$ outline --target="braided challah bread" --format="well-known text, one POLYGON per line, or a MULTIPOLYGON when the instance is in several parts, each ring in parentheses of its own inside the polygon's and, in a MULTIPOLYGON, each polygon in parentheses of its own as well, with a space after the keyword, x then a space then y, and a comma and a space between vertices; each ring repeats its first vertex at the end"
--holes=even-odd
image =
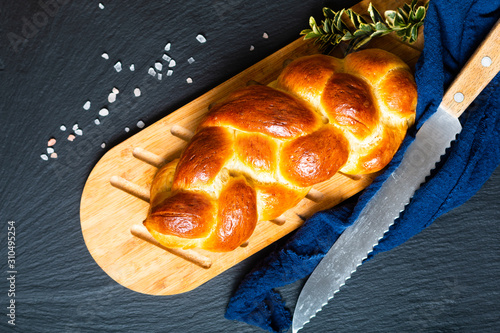
POLYGON ((407 129, 414 121, 417 96, 416 85, 408 66, 396 56, 383 50, 369 49, 347 55, 343 60, 324 55, 315 55, 299 58, 286 67, 272 87, 260 85, 249 86, 233 93, 211 109, 179 158, 161 168, 152 182, 150 210, 144 224, 155 239, 165 246, 173 248, 190 248, 197 247, 219 252, 234 250, 250 237, 258 221, 277 218, 304 198, 313 185, 329 179, 338 171, 348 174, 365 174, 381 170, 392 158, 402 141, 407 129))

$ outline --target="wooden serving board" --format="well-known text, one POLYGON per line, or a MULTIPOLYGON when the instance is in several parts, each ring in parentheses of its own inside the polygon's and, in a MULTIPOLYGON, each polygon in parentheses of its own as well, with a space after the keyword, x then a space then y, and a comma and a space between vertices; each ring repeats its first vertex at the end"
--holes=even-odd
MULTIPOLYGON (((318 184, 314 188, 323 194, 322 200, 317 202, 305 198, 293 209, 285 213, 286 222, 281 225, 268 221, 259 222, 247 245, 228 253, 213 253, 201 250, 194 250, 209 261, 204 267, 182 258, 167 249, 161 248, 132 235, 131 228, 135 225, 141 225, 147 214, 149 205, 147 201, 148 191, 157 168, 134 157, 134 153, 141 149, 154 154, 167 161, 177 156, 186 144, 183 140, 170 134, 170 129, 176 125, 194 131, 211 104, 220 100, 236 89, 246 86, 252 80, 266 85, 275 80, 287 62, 301 56, 318 53, 316 46, 312 42, 299 39, 218 86, 109 150, 98 162, 90 174, 83 190, 80 211, 82 232, 87 248, 100 267, 115 281, 132 290, 146 294, 163 295, 182 293, 193 289, 296 229, 315 212, 329 208, 352 196, 369 185, 375 176, 348 177, 338 174, 328 181, 318 184), (141 199, 113 186, 111 181, 120 178, 135 184, 145 198, 141 199)), ((371 43, 370 47, 378 47, 397 54, 413 68, 423 46, 423 40, 409 46, 392 37, 388 36, 371 43)), ((372 1, 380 11, 402 5, 403 1, 382 2, 372 1)), ((360 13, 365 13, 369 1, 364 1, 352 8, 360 13)))

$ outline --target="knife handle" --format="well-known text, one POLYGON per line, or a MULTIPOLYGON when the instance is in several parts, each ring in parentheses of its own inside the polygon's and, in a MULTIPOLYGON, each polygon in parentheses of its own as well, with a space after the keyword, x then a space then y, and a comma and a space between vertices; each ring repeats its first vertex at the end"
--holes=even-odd
POLYGON ((500 70, 500 20, 498 20, 488 35, 462 69, 445 94, 441 104, 448 113, 458 118, 500 70))

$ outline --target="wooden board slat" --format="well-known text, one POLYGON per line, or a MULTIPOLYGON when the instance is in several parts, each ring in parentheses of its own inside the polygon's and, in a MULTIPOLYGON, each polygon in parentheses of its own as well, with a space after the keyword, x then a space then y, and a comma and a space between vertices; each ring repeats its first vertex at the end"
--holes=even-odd
MULTIPOLYGON (((101 268, 118 283, 132 290, 146 294, 163 295, 182 293, 193 289, 296 229, 303 223, 302 218, 307 218, 315 212, 329 208, 352 196, 370 184, 375 175, 368 175, 354 179, 338 174, 328 181, 318 184, 314 188, 322 192, 325 197, 319 204, 305 198, 293 209, 285 213, 286 223, 280 225, 267 221, 259 222, 247 245, 229 253, 213 253, 201 250, 195 250, 212 261, 211 268, 203 268, 132 235, 130 230, 133 225, 142 223, 146 216, 149 205, 148 203, 112 186, 110 181, 113 176, 118 176, 134 183, 147 191, 157 169, 134 157, 132 153, 135 148, 141 148, 169 160, 178 155, 186 143, 170 134, 170 128, 176 124, 194 131, 210 105, 251 81, 267 84, 276 79, 287 61, 306 55, 319 53, 314 44, 300 38, 143 130, 109 150, 96 164, 89 176, 82 194, 80 212, 82 233, 88 250, 101 268)), ((373 42, 370 46, 385 49, 396 54, 413 67, 423 46, 423 39, 415 45, 409 46, 392 37, 388 36, 373 42)), ((364 12, 368 2, 364 1, 352 8, 359 12, 364 12)), ((404 1, 393 1, 393 8, 404 1)), ((380 8, 385 9, 382 1, 380 8)))

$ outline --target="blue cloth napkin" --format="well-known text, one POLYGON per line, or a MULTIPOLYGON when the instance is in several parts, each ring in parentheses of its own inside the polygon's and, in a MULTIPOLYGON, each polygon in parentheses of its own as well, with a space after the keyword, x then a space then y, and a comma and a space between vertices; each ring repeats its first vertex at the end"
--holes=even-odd
MULTIPOLYGON (((422 124, 437 108, 442 98, 444 90, 451 82, 500 17, 500 5, 498 1, 484 0, 431 0, 424 26, 425 45, 416 67, 415 76, 419 93, 416 125, 404 141, 401 148, 384 173, 380 176, 360 195, 332 209, 317 213, 310 218, 287 241, 281 248, 277 249, 267 257, 245 277, 231 299, 227 308, 226 318, 245 322, 272 332, 286 332, 291 324, 291 314, 286 308, 281 296, 273 289, 292 283, 309 275, 338 237, 356 218, 361 210, 389 175, 398 165, 406 148, 413 141, 415 133, 422 124)), ((463 129, 458 139, 454 142, 447 155, 439 164, 428 181, 416 192, 410 204, 369 256, 368 260, 376 254, 398 246, 430 225, 437 217, 462 204, 475 194, 500 163, 500 75, 497 75, 461 118, 463 129)))

